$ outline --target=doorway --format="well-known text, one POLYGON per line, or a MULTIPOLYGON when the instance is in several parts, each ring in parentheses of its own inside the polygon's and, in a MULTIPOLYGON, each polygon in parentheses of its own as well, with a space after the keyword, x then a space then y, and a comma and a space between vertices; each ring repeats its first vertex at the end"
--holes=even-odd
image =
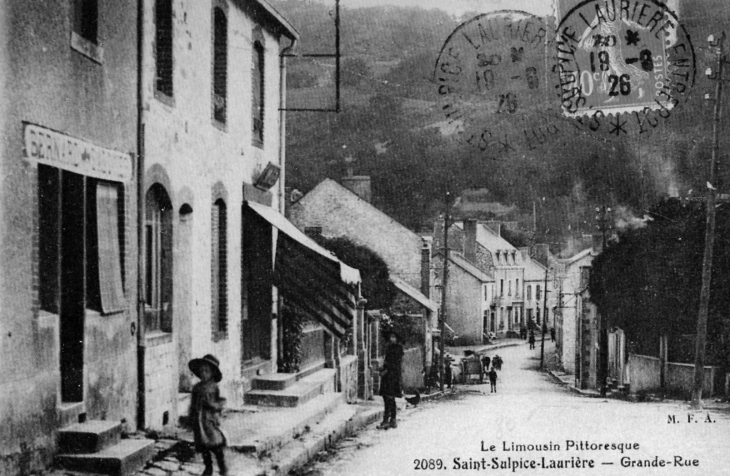
POLYGON ((272 247, 272 229, 270 224, 244 204, 242 214, 242 361, 243 367, 261 360, 270 359, 272 304, 272 276, 273 270, 272 247))

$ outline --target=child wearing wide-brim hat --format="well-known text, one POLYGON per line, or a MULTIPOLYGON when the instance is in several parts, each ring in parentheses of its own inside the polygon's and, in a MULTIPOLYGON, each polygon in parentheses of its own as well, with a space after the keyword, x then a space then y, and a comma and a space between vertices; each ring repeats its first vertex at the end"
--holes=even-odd
POLYGON ((202 476, 210 476, 213 472, 212 454, 216 457, 221 475, 228 475, 224 455, 224 449, 226 445, 226 439, 220 425, 220 417, 225 401, 221 396, 217 383, 222 380, 222 373, 219 367, 219 361, 215 356, 208 354, 201 358, 191 360, 188 365, 190 369, 200 380, 193 388, 189 416, 189 421, 193 429, 196 452, 201 452, 205 466, 202 476))

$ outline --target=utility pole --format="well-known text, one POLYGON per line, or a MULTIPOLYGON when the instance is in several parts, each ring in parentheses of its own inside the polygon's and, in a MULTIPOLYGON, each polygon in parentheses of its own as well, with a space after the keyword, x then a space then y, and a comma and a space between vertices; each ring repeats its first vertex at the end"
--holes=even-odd
POLYGON ((444 223, 444 236, 443 240, 444 248, 444 258, 442 276, 441 318, 439 323, 440 335, 439 346, 440 344, 440 360, 439 364, 440 370, 440 391, 444 393, 445 361, 445 327, 447 315, 446 309, 449 255, 448 242, 449 214, 450 198, 449 192, 446 192, 444 223))
MULTIPOLYGON (((599 323, 599 358, 598 378, 600 385, 600 391, 601 397, 605 397, 607 393, 608 365, 608 325, 606 316, 601 315, 599 323)), ((606 206, 596 208, 596 219, 598 223, 598 227, 602 234, 602 247, 601 252, 605 251, 607 245, 607 241, 606 237, 607 231, 610 227, 609 216, 611 212, 611 208, 606 206)))
POLYGON ((548 268, 546 268, 545 273, 544 286, 543 293, 543 315, 542 326, 541 355, 540 366, 541 370, 544 369, 544 355, 545 337, 545 333, 547 326, 547 297, 548 289, 547 291, 548 273, 548 268))
POLYGON ((699 312, 698 317, 695 356, 694 383, 691 406, 696 409, 702 408, 702 392, 704 380, 704 365, 706 346, 707 322, 709 310, 713 252, 715 229, 715 209, 716 193, 715 186, 716 182, 719 142, 718 137, 722 114, 723 72, 726 61, 724 49, 726 35, 723 30, 719 40, 715 41, 713 35, 708 38, 711 47, 716 48, 717 60, 717 71, 713 74, 712 70, 708 69, 707 74, 710 79, 716 81, 715 101, 713 119, 713 144, 707 189, 705 243, 702 273, 702 281, 699 312))

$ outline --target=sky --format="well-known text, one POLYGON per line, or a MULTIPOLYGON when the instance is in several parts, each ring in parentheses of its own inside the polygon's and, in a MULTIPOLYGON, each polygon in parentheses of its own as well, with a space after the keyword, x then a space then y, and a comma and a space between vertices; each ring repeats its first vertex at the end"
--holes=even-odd
POLYGON ((519 10, 538 15, 544 15, 552 13, 553 9, 553 0, 340 0, 340 6, 353 8, 360 7, 367 7, 387 5, 408 6, 420 7, 428 9, 432 8, 436 8, 444 10, 451 14, 460 15, 466 12, 473 12, 482 13, 499 10, 519 10))

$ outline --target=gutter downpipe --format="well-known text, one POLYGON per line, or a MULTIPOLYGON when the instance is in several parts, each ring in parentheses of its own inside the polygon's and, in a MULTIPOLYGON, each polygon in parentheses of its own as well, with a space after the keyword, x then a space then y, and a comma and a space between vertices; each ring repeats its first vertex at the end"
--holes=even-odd
POLYGON ((286 132, 286 57, 295 47, 298 42, 297 38, 292 38, 290 44, 280 52, 280 81, 279 100, 280 104, 279 111, 279 159, 280 167, 279 190, 279 208, 282 215, 285 215, 286 210, 285 195, 285 170, 286 148, 286 140, 285 136, 286 132))
POLYGON ((144 285, 141 272, 144 268, 144 236, 145 198, 144 184, 145 158, 145 126, 144 101, 144 0, 137 0, 138 13, 137 24, 137 139, 137 241, 138 248, 137 253, 137 376, 138 382, 137 396, 138 400, 137 407, 137 429, 142 430, 145 425, 145 412, 146 408, 145 395, 144 363, 145 357, 144 336, 144 285))
MULTIPOLYGON (((279 68, 280 75, 279 94, 279 160, 280 172, 278 188, 279 210, 282 216, 286 216, 285 172, 286 152, 286 140, 285 136, 286 130, 286 55, 297 45, 297 38, 292 38, 291 43, 280 52, 279 57, 280 61, 279 68)), ((276 309, 274 313, 277 317, 272 323, 272 332, 275 332, 276 340, 270 344, 275 347, 276 355, 272 351, 272 372, 276 371, 275 364, 278 360, 279 347, 283 345, 280 318, 283 302, 282 298, 277 289, 276 302, 276 309)), ((275 238, 278 239, 278 232, 276 232, 275 238)), ((276 246, 276 240, 272 243, 276 246)), ((274 257, 276 252, 273 251, 274 257)))

